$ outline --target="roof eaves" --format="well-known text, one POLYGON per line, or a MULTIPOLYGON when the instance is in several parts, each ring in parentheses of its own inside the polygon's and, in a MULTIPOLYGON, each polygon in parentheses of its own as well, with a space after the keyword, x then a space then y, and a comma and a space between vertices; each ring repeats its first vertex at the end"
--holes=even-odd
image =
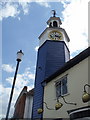
POLYGON ((18 103, 21 97, 25 94, 27 94, 27 86, 24 86, 24 87, 20 93, 18 97, 14 106, 15 107, 18 103))

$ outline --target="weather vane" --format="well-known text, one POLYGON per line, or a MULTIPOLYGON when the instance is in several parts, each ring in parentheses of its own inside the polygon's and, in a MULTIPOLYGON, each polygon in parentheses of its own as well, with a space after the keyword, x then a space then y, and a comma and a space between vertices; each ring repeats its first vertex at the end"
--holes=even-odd
POLYGON ((56 13, 56 11, 54 10, 52 10, 53 17, 55 17, 56 13))

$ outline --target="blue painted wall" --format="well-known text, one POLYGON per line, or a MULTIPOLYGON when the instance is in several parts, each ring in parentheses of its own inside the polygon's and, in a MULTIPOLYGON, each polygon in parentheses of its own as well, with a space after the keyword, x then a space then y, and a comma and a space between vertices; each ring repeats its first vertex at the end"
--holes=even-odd
POLYGON ((69 60, 69 53, 68 49, 65 44, 64 41, 54 41, 48 40, 39 48, 38 53, 37 61, 36 74, 35 83, 34 96, 33 105, 32 118, 42 118, 42 114, 39 115, 37 112, 38 107, 39 108, 43 108, 43 99, 44 89, 42 85, 41 84, 42 81, 47 78, 54 73, 63 66, 66 61, 69 60))

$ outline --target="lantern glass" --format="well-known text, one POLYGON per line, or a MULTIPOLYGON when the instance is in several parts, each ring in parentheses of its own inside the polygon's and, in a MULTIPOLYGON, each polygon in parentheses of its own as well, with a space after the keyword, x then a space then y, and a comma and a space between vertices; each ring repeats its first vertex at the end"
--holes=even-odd
POLYGON ((23 50, 21 50, 17 52, 17 61, 21 61, 22 59, 23 54, 24 55, 22 51, 23 50))

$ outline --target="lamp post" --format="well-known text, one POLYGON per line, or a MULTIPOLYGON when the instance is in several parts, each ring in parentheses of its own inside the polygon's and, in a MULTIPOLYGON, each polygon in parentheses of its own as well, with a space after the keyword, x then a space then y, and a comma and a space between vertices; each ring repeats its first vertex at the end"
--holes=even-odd
POLYGON ((21 50, 17 52, 17 60, 16 58, 17 62, 16 69, 15 73, 12 87, 9 101, 6 115, 6 119, 4 120, 8 120, 9 113, 12 99, 14 90, 15 83, 17 75, 19 64, 21 62, 22 58, 23 54, 24 55, 22 51, 23 50, 21 50))

